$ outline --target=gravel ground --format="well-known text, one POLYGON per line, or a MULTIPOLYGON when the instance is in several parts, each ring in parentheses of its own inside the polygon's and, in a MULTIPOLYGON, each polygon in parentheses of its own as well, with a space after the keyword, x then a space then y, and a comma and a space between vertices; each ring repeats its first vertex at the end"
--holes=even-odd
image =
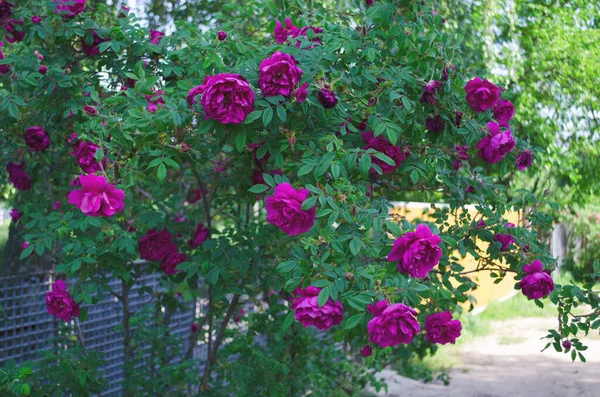
POLYGON ((462 345, 449 347, 460 357, 460 363, 450 371, 451 380, 449 386, 438 384, 427 384, 400 376, 392 370, 386 370, 381 374, 387 381, 390 391, 377 393, 370 389, 368 395, 382 396, 440 397, 600 397, 600 339, 596 336, 585 340, 589 348, 585 353, 587 363, 571 362, 570 355, 555 352, 552 347, 541 354, 540 350, 545 346, 545 342, 539 339, 547 334, 546 330, 555 326, 555 320, 547 318, 524 318, 491 323, 496 332, 487 336, 475 338, 471 341, 462 345))

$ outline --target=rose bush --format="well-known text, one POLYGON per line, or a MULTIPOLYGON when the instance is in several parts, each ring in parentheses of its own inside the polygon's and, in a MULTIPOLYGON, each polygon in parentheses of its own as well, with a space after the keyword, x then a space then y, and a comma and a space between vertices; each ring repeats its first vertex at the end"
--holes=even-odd
MULTIPOLYGON (((558 351, 564 338, 595 326, 596 315, 569 318, 568 312, 581 302, 598 309, 591 287, 550 285, 550 275, 523 265, 537 261, 550 271, 556 266, 541 235, 551 228, 551 219, 542 212, 549 198, 506 186, 505 174, 530 165, 535 149, 506 126, 514 115, 500 97, 502 89, 460 64, 455 32, 446 31, 441 18, 422 2, 356 1, 346 10, 323 4, 254 7, 232 3, 235 19, 215 13, 213 30, 203 31, 191 23, 178 19, 172 34, 152 33, 125 10, 89 2, 58 1, 4 6, 4 15, 24 22, 8 29, 25 32, 23 41, 2 46, 0 121, 2 176, 9 204, 22 217, 12 233, 29 244, 19 253, 22 261, 51 257, 54 271, 79 280, 66 291, 60 285, 47 307, 63 317, 79 315, 77 321, 87 321, 88 307, 109 293, 123 306, 125 395, 184 395, 192 383, 205 395, 302 395, 312 392, 359 391, 368 381, 380 387, 372 372, 390 360, 430 354, 438 343, 453 343, 461 332, 453 317, 471 308, 469 294, 477 285, 459 261, 469 254, 478 263, 474 272, 490 273, 499 280, 511 272, 525 295, 540 305, 542 296, 559 305, 562 321, 549 337, 558 351), (199 298, 205 302, 187 342, 204 344, 206 353, 198 360, 168 328, 173 314, 199 298), (132 313, 127 297, 134 282, 149 272, 160 272, 164 292, 141 290, 151 298, 149 306, 132 313), (390 212, 391 200, 416 200, 447 205, 432 206, 429 217, 413 224, 390 212), (520 212, 519 220, 506 239, 493 237, 507 234, 505 212, 520 212), (109 285, 107 274, 122 279, 120 288, 109 285), (347 352, 361 353, 365 361, 350 361, 347 352), (41 61, 48 66, 46 75, 38 72, 41 61), (242 21, 247 16, 254 23, 250 30, 242 21), (471 203, 477 214, 462 209, 471 203)), ((570 351, 578 354, 585 348, 577 338, 570 351)))

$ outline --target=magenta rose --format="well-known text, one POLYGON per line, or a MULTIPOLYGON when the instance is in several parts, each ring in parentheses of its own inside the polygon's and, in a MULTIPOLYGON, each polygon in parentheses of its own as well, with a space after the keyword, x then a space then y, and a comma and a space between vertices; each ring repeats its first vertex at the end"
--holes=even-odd
POLYGON ((335 93, 326 87, 323 87, 319 92, 317 96, 318 99, 321 104, 325 109, 329 109, 334 107, 338 104, 338 99, 336 98, 335 93))
POLYGON ((372 356, 373 351, 371 346, 369 345, 365 345, 360 351, 360 353, 364 358, 372 356))
POLYGON ((196 227, 193 238, 188 241, 188 244, 193 247, 197 247, 199 246, 208 239, 210 235, 210 231, 202 224, 198 224, 196 227))
MULTIPOLYGON (((197 92, 192 97, 192 102, 196 95, 201 95, 200 103, 207 118, 211 118, 224 124, 238 124, 243 122, 246 118, 254 109, 254 93, 246 79, 242 75, 223 73, 212 76, 206 76, 204 81, 201 86, 197 87, 197 92)), ((190 102, 188 93, 188 103, 190 102)))
POLYGON ((151 30, 149 31, 150 35, 150 39, 151 43, 156 45, 160 44, 162 37, 164 37, 166 35, 162 32, 154 30, 151 30))
POLYGON ((436 94, 443 86, 443 82, 435 80, 431 80, 426 86, 420 99, 421 102, 428 103, 434 105, 437 103, 436 94))
MULTIPOLYGON (((319 34, 325 31, 321 28, 311 26, 307 26, 300 29, 300 30, 297 35, 292 37, 307 37, 307 31, 312 30, 315 34, 319 34)), ((322 44, 321 40, 317 37, 316 37, 310 40, 314 43, 322 44)), ((295 44, 296 48, 300 48, 301 44, 300 40, 297 40, 295 44)), ((309 49, 314 48, 314 45, 310 45, 312 46, 306 47, 309 49)))
POLYGON ((295 91, 294 95, 297 101, 300 103, 304 102, 306 100, 308 96, 308 92, 307 87, 308 89, 308 83, 304 83, 295 91))
POLYGON ((107 37, 105 38, 100 37, 93 29, 91 32, 92 40, 89 44, 86 38, 81 39, 82 50, 88 57, 92 57, 96 56, 100 54, 100 49, 99 47, 100 43, 110 41, 110 38, 107 37))
POLYGON ((186 99, 188 104, 190 107, 197 103, 196 98, 196 96, 201 94, 202 92, 202 86, 196 86, 189 91, 186 99))
POLYGON ((163 105, 165 102, 161 95, 165 93, 161 90, 155 90, 153 94, 145 95, 145 99, 149 102, 146 108, 150 113, 154 113, 158 110, 158 105, 163 105))
POLYGON ((308 197, 310 193, 307 189, 302 189, 296 190, 287 182, 276 186, 274 190, 274 195, 266 198, 266 202, 267 218, 268 222, 278 227, 284 232, 290 236, 297 235, 309 231, 314 224, 316 212, 314 207, 308 210, 301 209, 303 203, 308 197))
POLYGON ((477 113, 484 112, 485 110, 494 108, 498 103, 500 92, 500 88, 485 79, 483 80, 477 77, 467 83, 465 87, 466 95, 466 99, 472 109, 477 113))
MULTIPOLYGON (((494 241, 502 243, 501 244, 500 252, 501 251, 507 251, 514 242, 514 238, 513 236, 509 234, 505 234, 497 233, 494 237, 494 241)), ((515 224, 509 223, 505 225, 507 229, 512 228, 513 228, 515 224)))
MULTIPOLYGON (((10 65, 8 64, 1 64, 0 67, 0 74, 5 75, 9 73, 10 71, 10 65)), ((5 59, 5 55, 1 50, 0 52, 0 60, 1 60, 5 59)), ((2 42, 0 42, 0 47, 2 47, 2 42)))
POLYGON ((506 156, 510 152, 513 150, 516 144, 509 128, 501 132, 500 126, 494 122, 488 122, 487 125, 489 130, 489 134, 482 138, 477 145, 479 152, 479 156, 491 164, 495 164, 506 156))
POLYGON ((90 142, 82 142, 78 144, 76 156, 78 163, 83 172, 90 174, 95 172, 100 171, 106 166, 106 158, 102 158, 102 163, 99 163, 94 157, 97 150, 100 148, 94 144, 90 142))
POLYGON ((29 148, 33 151, 43 151, 47 149, 50 144, 50 140, 48 136, 41 126, 33 126, 28 128, 27 128, 24 136, 25 142, 29 148))
POLYGON ((187 261, 187 255, 184 253, 179 253, 173 245, 174 249, 168 252, 162 261, 160 265, 161 268, 165 274, 173 275, 180 271, 175 268, 181 263, 187 261))
POLYGON ((287 97, 291 96, 293 92, 296 88, 302 76, 302 70, 297 66, 297 62, 293 56, 277 51, 269 58, 262 61, 259 67, 259 77, 258 84, 264 96, 269 97, 279 95, 287 97))
POLYGON ((47 74, 48 70, 47 66, 43 65, 42 65, 38 68, 38 72, 43 75, 47 74))
POLYGON ((388 305, 387 301, 382 300, 373 305, 368 305, 369 312, 375 316, 369 321, 368 326, 369 340, 383 348, 394 346, 401 344, 409 344, 420 330, 419 324, 416 319, 416 311, 411 307, 400 303, 388 305))
POLYGON ((300 29, 292 24, 291 18, 286 18, 285 20, 286 28, 283 27, 280 21, 276 21, 276 26, 273 33, 275 40, 280 44, 284 44, 289 36, 294 37, 298 36, 300 29))
POLYGON ((141 238, 138 243, 138 249, 140 253, 140 257, 143 259, 155 261, 162 260, 172 251, 177 251, 177 247, 172 243, 172 236, 166 228, 161 231, 157 231, 153 229, 149 229, 146 235, 141 238))
POLYGON ((219 41, 223 41, 227 38, 228 34, 226 32, 222 31, 218 31, 217 37, 219 41))
POLYGON ((524 265, 523 269, 526 275, 519 283, 519 284, 524 295, 530 299, 538 299, 543 298, 550 294, 554 289, 554 283, 551 276, 547 273, 543 271, 543 265, 539 260, 535 260, 530 264, 524 265))
POLYGON ((414 232, 408 232, 394 242, 393 247, 387 258, 388 261, 393 262, 398 261, 398 271, 408 273, 411 277, 420 278, 426 277, 429 271, 438 264, 443 252, 439 246, 442 241, 438 235, 432 234, 431 229, 425 224, 419 224, 414 232))
MULTIPOLYGON (((396 164, 391 165, 378 158, 371 154, 371 159, 372 163, 378 165, 382 170, 383 174, 388 174, 394 172, 401 164, 405 157, 404 153, 401 147, 392 145, 386 138, 381 135, 374 138, 374 131, 365 131, 362 135, 363 140, 367 142, 367 145, 363 147, 363 150, 373 149, 390 157, 396 164)), ((375 168, 371 168, 371 172, 376 174, 377 172, 375 168)))
POLYGON ((493 115, 496 120, 500 126, 509 127, 509 122, 513 117, 515 113, 515 109, 513 103, 507 100, 501 99, 494 109, 493 111, 493 115))
POLYGON ((10 19, 4 27, 5 31, 5 36, 6 40, 10 43, 20 42, 24 40, 25 34, 23 30, 23 20, 18 20, 10 19))
MULTIPOLYGON (((263 174, 263 171, 259 169, 255 169, 251 178, 252 182, 253 185, 262 184, 266 184, 263 174)), ((273 171, 267 173, 273 176, 278 175, 282 176, 282 171, 278 170, 273 171)))
POLYGON ((526 150, 517 156, 516 163, 516 165, 519 170, 523 171, 529 167, 532 163, 532 155, 531 151, 527 150, 526 150))
POLYGON ((31 21, 32 19, 32 23, 37 24, 39 24, 42 20, 42 18, 38 16, 32 16, 31 21))
POLYGON ((1 26, 13 15, 13 11, 12 8, 16 6, 15 5, 5 0, 1 2, 0 3, 0 26, 1 26))
POLYGON ((313 326, 320 330, 328 330, 333 326, 341 323, 343 316, 343 305, 339 302, 334 302, 330 297, 321 308, 318 303, 318 295, 322 288, 319 288, 310 286, 305 289, 297 289, 294 293, 294 298, 291 307, 295 312, 295 319, 301 323, 305 327, 313 326))
POLYGON ((10 182, 14 185, 16 189, 21 190, 29 190, 31 187, 31 178, 24 169, 25 163, 23 162, 19 163, 11 162, 6 167, 9 177, 10 182))
POLYGON ((68 321, 73 317, 79 317, 80 309, 70 294, 66 289, 66 283, 62 280, 57 280, 52 286, 52 291, 46 293, 46 308, 48 313, 64 321, 68 321))
POLYGON ((11 217, 13 222, 17 222, 20 218, 21 220, 22 215, 16 208, 12 208, 14 209, 11 209, 10 214, 11 217))
POLYGON ((445 124, 443 120, 440 115, 434 115, 434 116, 426 118, 426 125, 427 129, 431 132, 438 133, 444 132, 445 124))
POLYGON ((84 11, 86 3, 86 0, 53 0, 53 2, 58 3, 56 7, 56 12, 60 14, 64 18, 72 18, 84 11))
POLYGON ((82 189, 71 191, 68 196, 68 200, 69 204, 76 205, 86 216, 96 217, 105 216, 109 217, 123 210, 125 195, 123 191, 108 183, 104 176, 97 176, 93 175, 80 175, 79 179, 82 189))
POLYGON ((425 339, 430 342, 440 344, 455 343, 456 339, 461 335, 462 326, 460 320, 452 320, 452 315, 450 311, 435 313, 427 316, 424 327, 426 332, 425 339))

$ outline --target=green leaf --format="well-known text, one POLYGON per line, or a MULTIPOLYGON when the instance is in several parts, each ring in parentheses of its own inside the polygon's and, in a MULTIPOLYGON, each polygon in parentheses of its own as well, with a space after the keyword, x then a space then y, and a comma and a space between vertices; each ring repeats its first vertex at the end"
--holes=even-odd
POLYGON ((328 301, 330 294, 330 290, 329 286, 324 288, 319 292, 318 297, 318 303, 319 307, 321 307, 328 301))
POLYGON ((286 317, 283 324, 282 329, 282 331, 286 331, 292 324, 294 320, 294 311, 290 311, 290 312, 286 317))
POLYGON ((294 270, 294 269, 297 265, 297 261, 293 260, 287 260, 287 261, 280 263, 277 267, 277 271, 281 273, 288 273, 294 270))
POLYGON ((20 256, 20 259, 24 259, 28 257, 33 251, 34 250, 34 246, 31 242, 28 247, 23 250, 20 256))
POLYGON ((236 135, 235 140, 235 146, 239 153, 242 153, 245 147, 246 143, 246 132, 247 131, 243 130, 236 135))
POLYGON ((245 121, 245 124, 250 124, 258 119, 262 116, 263 112, 264 111, 259 110, 258 111, 254 111, 250 113, 247 117, 245 121))
POLYGON ((157 166, 162 162, 162 158, 158 157, 154 159, 153 159, 149 164, 147 168, 152 168, 157 166))
POLYGON ((363 319, 364 315, 364 313, 360 313, 362 314, 357 314, 352 316, 345 320, 344 329, 348 330, 354 328, 360 324, 363 319))
POLYGON ((278 117, 282 122, 285 122, 287 118, 286 111, 282 106, 278 106, 276 109, 278 117))
POLYGON ((361 246, 358 238, 354 237, 350 242, 349 247, 351 252, 353 256, 357 256, 359 254, 361 246))
POLYGON ((309 174, 314 168, 316 166, 312 165, 304 165, 298 170, 297 175, 299 177, 309 174))
POLYGON ((252 193, 258 193, 256 194, 262 193, 267 190, 269 189, 269 187, 263 184, 258 184, 253 186, 248 190, 248 191, 252 193))
POLYGON ((312 197, 308 197, 302 204, 302 210, 308 210, 312 208, 316 205, 317 197, 313 196, 312 197))
POLYGON ((166 176, 166 166, 162 163, 158 166, 157 171, 157 177, 161 182, 166 176))
POLYGON ((270 124, 273 118, 273 110, 272 108, 268 108, 266 109, 265 109, 262 116, 263 124, 266 126, 270 124))

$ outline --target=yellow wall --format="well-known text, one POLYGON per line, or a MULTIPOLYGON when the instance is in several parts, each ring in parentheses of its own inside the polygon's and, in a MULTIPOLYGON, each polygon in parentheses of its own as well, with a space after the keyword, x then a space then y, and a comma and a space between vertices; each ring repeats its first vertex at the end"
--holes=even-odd
MULTIPOLYGON (((505 297, 514 292, 514 287, 515 281, 512 273, 507 274, 500 284, 493 284, 494 279, 490 277, 488 271, 483 271, 467 275, 475 282, 479 285, 478 289, 470 293, 477 300, 474 304, 475 308, 481 308, 487 305, 491 301, 505 297)), ((433 213, 428 203, 394 203, 394 207, 390 213, 402 216, 411 222, 417 219, 428 221, 432 221, 427 212, 433 213)), ((477 262, 471 255, 467 254, 467 256, 459 261, 466 271, 476 269, 477 262)), ((517 224, 518 215, 515 211, 504 215, 504 218, 509 222, 517 224)), ((478 241, 478 247, 485 252, 489 243, 478 241)), ((477 211, 471 208, 466 208, 474 217, 477 211)), ((452 225, 453 219, 449 217, 448 222, 452 225)))

